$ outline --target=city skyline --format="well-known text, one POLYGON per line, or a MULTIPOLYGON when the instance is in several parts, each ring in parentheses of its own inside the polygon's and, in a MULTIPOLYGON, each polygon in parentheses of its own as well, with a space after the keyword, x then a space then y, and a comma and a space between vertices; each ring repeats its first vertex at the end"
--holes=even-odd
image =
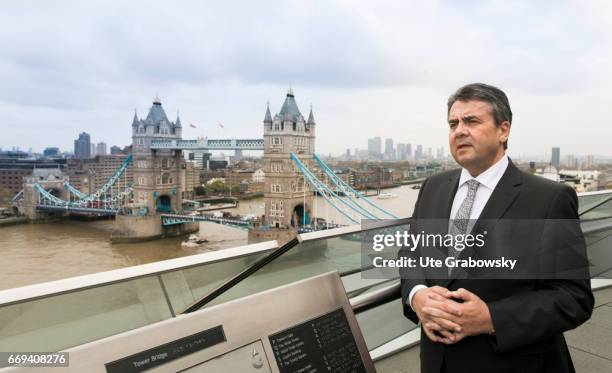
MULTIPOLYGON (((452 157, 448 150, 447 146, 432 146, 407 142, 399 142, 394 145, 394 154, 395 158, 387 159, 383 158, 386 154, 382 151, 376 154, 381 156, 367 157, 366 153, 372 154, 368 149, 368 143, 364 144, 364 147, 356 146, 351 148, 347 148, 342 152, 336 154, 328 153, 321 153, 325 156, 340 157, 356 157, 365 160, 386 160, 399 161, 404 160, 451 159, 452 157), (405 157, 399 157, 398 146, 404 146, 405 157), (422 154, 418 157, 415 156, 420 146, 422 154), (361 153, 357 155, 357 150, 361 153)), ((529 161, 548 162, 555 165, 554 155, 555 149, 559 149, 559 153, 557 161, 562 165, 572 164, 587 159, 603 161, 608 163, 612 160, 612 156, 599 154, 586 153, 582 154, 565 152, 558 147, 553 147, 549 153, 549 148, 542 148, 540 154, 536 154, 520 155, 516 158, 522 161, 529 161)), ((0 148, 0 151, 17 151, 27 153, 38 154, 44 156, 72 155, 79 159, 73 149, 63 149, 49 144, 39 151, 30 148, 26 150, 18 146, 12 146, 9 148, 0 148), (49 151, 53 154, 45 154, 49 151)), ((97 155, 120 154, 124 154, 125 149, 132 144, 128 144, 122 147, 101 141, 95 142, 92 140, 90 144, 91 146, 90 157, 93 158, 97 155), (97 147, 103 143, 105 151, 101 153, 97 147)), ((213 155, 228 157, 232 155, 224 151, 211 150, 213 155)), ((257 157, 260 151, 246 151, 246 155, 257 157)), ((375 136, 367 139, 367 142, 377 138, 383 139, 379 136, 375 136)))
POLYGON ((219 138, 260 137, 263 132, 263 117, 268 100, 273 113, 278 112, 286 89, 291 85, 303 111, 312 103, 319 126, 318 153, 340 154, 373 136, 393 139, 395 143, 430 144, 435 150, 446 138, 445 101, 462 84, 479 80, 499 86, 507 92, 515 115, 509 143, 510 155, 543 154, 558 145, 567 154, 610 155, 606 139, 612 137, 612 127, 603 125, 610 116, 605 87, 612 79, 607 63, 611 58, 609 2, 503 3, 475 3, 465 8, 449 2, 422 4, 320 2, 248 4, 238 13, 233 4, 201 4, 197 2, 166 6, 160 13, 154 3, 137 1, 129 4, 53 3, 11 2, 0 4, 3 49, 0 53, 0 75, 6 89, 0 95, 0 119, 5 123, 0 148, 31 147, 40 152, 49 145, 68 150, 77 133, 84 132, 110 145, 124 146, 130 143, 129 127, 135 107, 141 116, 159 94, 170 117, 180 111, 185 127, 184 138, 219 138), (457 30, 454 20, 468 18, 476 21, 457 30), (509 28, 497 28, 499 17, 513 20, 509 28), (182 28, 158 27, 169 22, 182 24, 182 28))
MULTIPOLYGON (((431 146, 420 144, 414 144, 415 151, 413 156, 411 142, 394 142, 393 138, 385 138, 385 145, 383 149, 382 136, 375 136, 367 139, 367 149, 354 148, 352 155, 349 148, 338 154, 327 153, 328 156, 352 157, 364 160, 389 160, 393 161, 410 160, 414 161, 423 160, 434 160, 448 159, 452 157, 445 146, 431 146)), ((46 157, 49 150, 53 152, 53 157, 60 154, 67 155, 71 154, 77 158, 92 158, 98 155, 108 155, 107 144, 103 141, 98 142, 90 141, 90 134, 82 132, 74 142, 73 152, 53 146, 46 146, 42 151, 35 151, 30 147, 27 153, 40 154, 46 157), (81 142, 84 135, 88 138, 90 149, 89 154, 79 154, 77 144, 81 142)), ((530 154, 516 157, 519 161, 544 161, 548 159, 550 164, 559 167, 561 160, 560 147, 552 147, 552 153, 545 152, 537 155, 530 154)), ((603 155, 568 153, 563 153, 564 165, 576 163, 587 159, 587 163, 592 165, 595 159, 607 161, 612 161, 612 157, 603 155)), ((115 145, 110 145, 110 154, 122 154, 129 144, 122 147, 115 145)), ((221 151, 212 151, 214 155, 230 156, 221 151)), ((19 146, 11 146, 12 151, 22 151, 19 146)), ((161 104, 160 98, 156 96, 153 103, 161 104)), ((139 118, 136 109, 133 118, 139 118)), ((224 128, 223 124, 218 124, 219 128, 224 128)), ((180 115, 177 111, 177 122, 180 115)), ((6 151, 1 146, 0 151, 6 151)), ((189 127, 195 127, 191 123, 189 127)), ((255 150, 255 156, 259 153, 255 150)))

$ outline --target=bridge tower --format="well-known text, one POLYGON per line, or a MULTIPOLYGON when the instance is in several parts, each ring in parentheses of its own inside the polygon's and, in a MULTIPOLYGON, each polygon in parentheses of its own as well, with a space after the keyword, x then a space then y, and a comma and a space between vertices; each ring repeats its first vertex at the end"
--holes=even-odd
POLYGON ((264 126, 264 171, 266 176, 264 188, 265 212, 266 223, 272 227, 285 228, 294 228, 306 224, 310 224, 314 203, 314 198, 301 174, 296 168, 290 158, 290 153, 295 153, 310 170, 313 165, 313 154, 315 150, 315 122, 311 107, 307 121, 302 115, 297 105, 293 91, 290 88, 279 113, 272 118, 268 104, 263 122, 264 126))
POLYGON ((182 206, 182 193, 185 185, 181 185, 186 167, 182 149, 151 149, 152 140, 182 140, 182 126, 178 114, 175 122, 169 121, 160 99, 156 96, 145 119, 139 119, 135 111, 132 123, 133 187, 133 203, 131 207, 132 215, 117 215, 115 230, 110 238, 114 241, 134 241, 181 233, 186 225, 167 228, 162 228, 159 214, 179 211, 182 206), (178 232, 165 232, 174 229, 178 232))
POLYGON ((134 193, 134 202, 138 205, 146 207, 149 213, 160 212, 170 212, 180 210, 181 206, 181 188, 180 184, 181 174, 185 168, 185 161, 181 149, 150 149, 151 141, 159 139, 180 140, 182 128, 180 120, 177 114, 176 122, 169 122, 160 100, 157 96, 153 102, 146 119, 139 119, 135 112, 132 124, 132 142, 134 193))

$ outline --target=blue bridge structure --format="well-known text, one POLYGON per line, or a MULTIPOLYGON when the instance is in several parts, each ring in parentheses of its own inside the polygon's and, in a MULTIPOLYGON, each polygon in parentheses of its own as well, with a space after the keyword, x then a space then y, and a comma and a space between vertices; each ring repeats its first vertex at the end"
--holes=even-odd
MULTIPOLYGON (((343 180, 317 154, 312 155, 318 169, 312 170, 303 164, 296 154, 291 153, 291 159, 310 187, 303 193, 311 193, 316 192, 323 197, 328 204, 352 223, 359 224, 362 219, 368 220, 397 219, 397 216, 384 209, 354 189, 343 180)), ((63 183, 64 188, 68 191, 69 198, 63 199, 55 195, 38 182, 32 186, 38 197, 36 209, 40 211, 54 212, 73 212, 85 214, 113 216, 121 213, 123 206, 131 200, 133 189, 131 185, 118 185, 134 157, 130 155, 103 186, 91 194, 85 194, 68 182, 63 183)), ((241 149, 258 150, 263 147, 263 140, 252 140, 245 140, 180 140, 156 141, 153 146, 168 149, 217 149, 241 149)), ((253 225, 252 221, 239 219, 216 217, 212 215, 206 215, 182 214, 178 213, 160 213, 162 226, 170 226, 189 222, 206 221, 246 228, 253 225)), ((16 204, 23 199, 24 194, 22 190, 14 196, 13 200, 16 204)), ((304 231, 311 231, 319 228, 305 225, 300 228, 304 231)), ((340 226, 334 223, 334 227, 340 226)))
POLYGON ((18 210, 33 219, 45 219, 46 214, 61 215, 67 213, 116 216, 116 236, 122 239, 145 239, 171 232, 179 234, 194 228, 191 222, 208 221, 244 228, 256 225, 264 230, 274 228, 280 229, 297 228, 304 231, 330 228, 328 220, 316 216, 315 193, 344 218, 343 223, 358 224, 363 220, 397 219, 398 217, 354 189, 315 153, 316 123, 312 109, 306 119, 299 110, 293 92, 290 88, 279 112, 272 117, 268 103, 263 123, 263 138, 211 139, 204 137, 196 139, 182 139, 182 123, 177 113, 176 121, 169 120, 158 97, 154 100, 146 119, 138 118, 136 111, 132 123, 132 152, 108 180, 98 189, 88 194, 71 184, 68 177, 59 171, 48 173, 41 171, 26 180, 23 190, 13 198, 14 205, 24 205, 18 210), (256 219, 244 219, 239 216, 226 216, 195 214, 186 207, 185 171, 187 167, 183 151, 208 152, 234 150, 238 156, 244 151, 263 151, 263 162, 266 175, 264 187, 265 213, 261 222, 256 219), (129 165, 134 184, 128 184, 126 176, 129 165), (132 216, 142 217, 135 220, 132 216))
POLYGON ((177 150, 259 150, 264 151, 264 139, 213 139, 203 138, 201 139, 193 140, 171 139, 156 139, 152 141, 150 149, 158 150, 162 149, 177 150))

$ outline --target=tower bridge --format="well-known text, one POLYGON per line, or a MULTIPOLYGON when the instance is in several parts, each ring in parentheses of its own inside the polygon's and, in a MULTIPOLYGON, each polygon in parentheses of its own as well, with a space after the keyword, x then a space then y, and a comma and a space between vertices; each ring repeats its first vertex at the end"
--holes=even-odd
POLYGON ((155 98, 146 118, 139 118, 135 112, 132 122, 132 153, 109 180, 98 190, 88 195, 80 191, 69 183, 68 177, 59 170, 35 170, 32 176, 24 179, 24 188, 13 200, 21 212, 33 220, 42 219, 49 215, 61 216, 73 212, 116 216, 111 240, 123 242, 138 241, 198 231, 197 221, 211 221, 249 228, 249 242, 290 239, 299 231, 316 230, 318 220, 314 215, 314 196, 317 192, 331 206, 353 223, 359 223, 361 219, 378 219, 395 216, 381 208, 354 190, 341 179, 315 153, 316 125, 312 109, 306 119, 300 112, 293 91, 289 90, 280 111, 273 116, 268 105, 263 119, 263 139, 212 139, 204 138, 193 140, 182 138, 182 125, 178 114, 175 121, 169 121, 159 98, 155 98), (183 150, 233 150, 239 153, 245 150, 263 150, 263 167, 265 174, 264 191, 265 213, 257 228, 242 220, 201 216, 181 215, 185 185, 186 162, 183 150), (128 167, 132 170, 133 184, 129 184, 124 176, 128 167))

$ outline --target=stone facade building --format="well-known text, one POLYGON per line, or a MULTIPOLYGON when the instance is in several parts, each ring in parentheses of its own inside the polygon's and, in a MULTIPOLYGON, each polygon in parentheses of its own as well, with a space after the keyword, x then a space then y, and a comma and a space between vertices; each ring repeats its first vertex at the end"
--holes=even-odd
POLYGON ((297 105, 293 91, 290 89, 281 108, 280 112, 272 117, 268 104, 263 123, 264 127, 264 168, 265 178, 264 189, 265 211, 265 220, 267 224, 273 227, 283 228, 294 227, 304 223, 309 224, 312 214, 314 198, 303 177, 290 158, 290 154, 294 153, 309 169, 313 169, 313 154, 315 150, 315 120, 311 109, 307 121, 302 115, 297 105))
POLYGON ((23 189, 24 178, 30 176, 34 169, 47 168, 64 170, 66 161, 65 159, 33 159, 28 157, 27 153, 16 151, 9 151, 7 152, 0 152, 0 189, 6 189, 9 193, 14 195, 23 189))
POLYGON ((139 119, 135 112, 132 124, 132 141, 134 192, 134 203, 147 208, 151 212, 168 212, 180 210, 182 205, 181 197, 185 190, 178 190, 183 188, 185 184, 178 182, 185 178, 180 174, 185 171, 185 161, 181 150, 164 149, 156 150, 150 148, 153 139, 181 139, 182 126, 178 114, 175 122, 170 122, 167 117, 162 106, 160 99, 156 97, 150 109, 146 119, 139 119))

